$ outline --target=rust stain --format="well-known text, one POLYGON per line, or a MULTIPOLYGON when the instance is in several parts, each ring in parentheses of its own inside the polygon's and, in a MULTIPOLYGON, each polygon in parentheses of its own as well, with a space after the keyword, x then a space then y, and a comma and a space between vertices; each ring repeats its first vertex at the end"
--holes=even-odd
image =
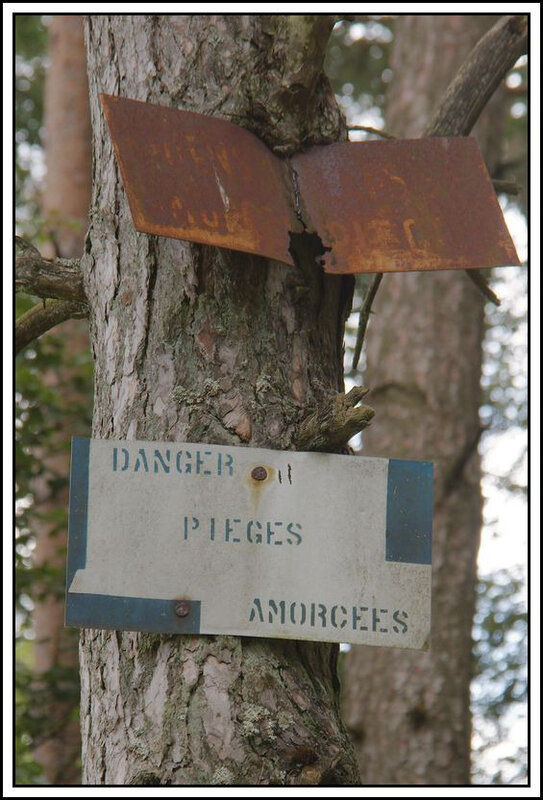
POLYGON ((252 513, 257 515, 262 498, 266 491, 271 486, 278 481, 278 474, 276 469, 268 464, 256 463, 248 468, 245 478, 245 483, 248 488, 251 502, 252 513), (262 478, 261 470, 266 471, 266 477, 262 478))
POLYGON ((145 233, 167 236, 256 254, 294 265, 289 233, 317 233, 325 250, 322 262, 326 273, 345 273, 476 268, 520 264, 475 139, 469 137, 337 143, 313 148, 286 161, 276 156, 255 135, 222 119, 102 94, 101 98, 136 228, 145 233))

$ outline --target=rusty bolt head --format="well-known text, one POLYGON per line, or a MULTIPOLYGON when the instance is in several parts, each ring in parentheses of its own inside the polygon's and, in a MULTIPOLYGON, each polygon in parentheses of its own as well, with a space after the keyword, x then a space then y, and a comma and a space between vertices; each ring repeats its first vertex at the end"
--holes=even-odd
POLYGON ((261 481, 265 480, 268 476, 267 470, 264 467, 260 466, 254 468, 251 473, 251 477, 257 481, 261 481))
POLYGON ((174 609, 176 615, 180 617, 186 617, 190 612, 190 602, 186 601, 176 601, 174 609))

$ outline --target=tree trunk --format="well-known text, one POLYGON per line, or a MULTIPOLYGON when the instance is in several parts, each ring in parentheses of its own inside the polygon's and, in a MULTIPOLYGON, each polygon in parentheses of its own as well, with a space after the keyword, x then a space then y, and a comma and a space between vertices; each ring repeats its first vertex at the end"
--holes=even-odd
POLYGON ((42 206, 47 228, 58 252, 54 254, 65 258, 76 258, 81 255, 87 227, 90 197, 90 164, 91 160, 90 121, 86 67, 86 56, 82 16, 61 15, 52 17, 48 31, 48 48, 50 60, 46 78, 44 108, 45 148, 47 172, 42 201, 42 206))
MULTIPOLYGON (((86 72, 86 57, 81 16, 60 15, 52 18, 48 33, 50 64, 46 75, 44 111, 46 174, 42 203, 46 224, 52 240, 49 254, 43 246, 44 255, 72 258, 81 255, 87 226, 90 197, 90 121, 86 72)), ((51 731, 33 752, 51 784, 73 784, 79 781, 80 736, 78 723, 73 717, 73 702, 63 698, 62 681, 66 679, 65 670, 73 670, 74 681, 77 677, 77 639, 64 626, 64 604, 61 598, 62 577, 56 591, 34 601, 33 624, 35 635, 35 670, 38 677, 54 673, 65 677, 54 681, 55 690, 47 709, 47 728, 51 731)), ((33 528, 36 538, 34 564, 64 573, 66 546, 66 528, 46 521, 49 513, 68 506, 68 486, 59 483, 58 477, 69 473, 69 455, 66 444, 74 430, 72 417, 68 416, 60 423, 51 443, 53 452, 35 454, 45 468, 44 474, 33 486, 35 510, 44 518, 36 520, 33 528)), ((61 366, 43 373, 43 383, 61 396, 67 408, 81 403, 81 390, 73 388, 74 367, 61 366)), ((89 351, 87 324, 72 320, 63 327, 60 336, 69 343, 69 356, 89 351)))
MULTIPOLYGON (((344 124, 322 72, 323 50, 333 23, 328 17, 236 15, 181 16, 97 15, 87 18, 90 90, 94 148, 94 179, 91 226, 83 266, 91 310, 91 336, 96 364, 94 437, 103 438, 191 441, 290 449, 296 422, 302 412, 342 387, 342 305, 345 280, 314 275, 263 258, 135 233, 98 98, 99 91, 220 116, 251 129, 279 153, 291 153, 308 144, 331 141, 344 135, 344 124)), ((218 636, 172 636, 87 630, 81 636, 82 717, 84 781, 89 784, 352 784, 359 781, 354 754, 338 714, 335 668, 336 647, 320 644, 218 636)))
MULTIPOLYGON (((385 276, 377 297, 367 337, 367 370, 364 378, 377 414, 372 428, 364 436, 364 455, 431 460, 435 465, 435 502, 433 556, 433 596, 431 649, 427 653, 354 646, 345 658, 343 707, 345 720, 354 737, 365 781, 372 784, 453 785, 470 782, 470 725, 471 634, 475 595, 476 565, 482 510, 480 458, 476 450, 481 432, 479 413, 484 300, 464 273, 415 273, 385 276)), ((402 16, 396 25, 387 126, 397 136, 420 137, 428 118, 469 50, 496 19, 488 16, 402 16)), ((476 131, 490 170, 497 156, 504 120, 503 105, 493 97, 476 131)))

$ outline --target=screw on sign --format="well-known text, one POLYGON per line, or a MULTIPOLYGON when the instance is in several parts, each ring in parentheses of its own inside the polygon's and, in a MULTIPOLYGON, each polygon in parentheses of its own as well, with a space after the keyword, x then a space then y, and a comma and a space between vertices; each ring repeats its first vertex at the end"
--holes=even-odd
POLYGON ((260 466, 254 468, 251 473, 252 478, 257 481, 265 481, 268 476, 267 470, 264 467, 260 466))
POLYGON ((175 614, 179 617, 185 617, 189 615, 190 611, 190 601, 176 601, 174 608, 175 614))

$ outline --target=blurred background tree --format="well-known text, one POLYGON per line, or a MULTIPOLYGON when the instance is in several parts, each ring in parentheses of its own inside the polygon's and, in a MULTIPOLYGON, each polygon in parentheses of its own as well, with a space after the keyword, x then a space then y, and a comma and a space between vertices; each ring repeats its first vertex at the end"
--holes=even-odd
MULTIPOLYGON (((92 370, 84 322, 71 321, 26 348, 16 361, 16 469, 17 519, 16 540, 17 664, 16 704, 17 784, 79 782, 77 747, 78 677, 74 659, 76 635, 59 643, 63 596, 69 438, 73 435, 90 435, 92 370)), ((45 137, 44 106, 46 76, 56 57, 60 68, 53 82, 73 78, 72 90, 81 97, 81 86, 62 50, 51 48, 55 35, 69 47, 79 40, 76 18, 15 15, 16 214, 18 233, 40 248, 45 255, 79 255, 85 230, 84 174, 82 137, 73 166, 66 162, 67 189, 60 190, 71 207, 63 207, 46 184, 63 165, 62 127, 72 128, 80 106, 65 103, 69 89, 57 82, 57 109, 66 122, 53 122, 45 137), (46 139, 57 148, 47 156, 46 139), (62 19, 70 20, 62 34, 62 19)), ((526 780, 525 730, 526 660, 525 575, 523 550, 516 563, 501 569, 480 559, 474 625, 472 708, 474 716, 473 781, 477 783, 520 783, 526 780)), ((526 341, 526 276, 523 270, 499 270, 493 280, 503 306, 485 308, 486 319, 480 420, 485 429, 479 446, 483 456, 483 492, 489 509, 497 496, 515 499, 519 513, 525 517, 526 341), (508 455, 514 450, 513 462, 495 470, 491 458, 497 442, 508 455)), ((395 77, 389 58, 400 26, 394 16, 370 15, 339 22, 330 41, 327 70, 351 125, 383 130, 385 126, 387 96, 395 77)), ((527 65, 524 57, 508 75, 501 97, 506 109, 499 159, 494 159, 493 178, 516 179, 521 188, 517 196, 501 197, 509 219, 522 234, 527 202, 526 146, 527 94, 527 65)), ((505 538, 498 525, 503 504, 486 516, 481 556, 505 538)), ((347 338, 347 375, 356 375, 350 368, 357 318, 353 313, 347 338)), ((17 315, 28 309, 36 299, 17 295, 17 315)), ((351 139, 374 138, 370 131, 352 130, 351 139)), ((359 276, 357 305, 366 288, 359 276)), ((433 17, 446 25, 446 15, 433 17)))
MULTIPOLYGON (((92 370, 86 322, 71 320, 24 349, 16 361, 16 393, 17 591, 18 609, 17 632, 17 783, 43 782, 58 785, 80 783, 78 632, 64 628, 64 589, 67 528, 69 449, 71 435, 89 435, 92 398, 92 370)), ((16 187, 18 232, 38 246, 45 257, 76 257, 82 254, 90 194, 90 127, 82 17, 67 15, 45 18, 33 15, 16 16, 16 187)), ((25 311, 36 300, 18 295, 17 313, 25 311)))
MULTIPOLYGON (((364 433, 364 454, 429 459, 436 463, 436 508, 434 538, 434 606, 432 648, 428 654, 373 648, 351 648, 343 664, 345 717, 357 744, 361 768, 368 783, 400 784, 467 783, 470 779, 470 727, 468 701, 470 678, 470 629, 476 590, 478 606, 473 635, 476 642, 472 702, 475 720, 473 781, 479 782, 522 782, 526 777, 525 725, 518 750, 511 739, 504 769, 496 757, 505 750, 495 746, 501 734, 489 722, 503 716, 505 707, 515 715, 522 714, 526 688, 521 664, 525 658, 522 596, 518 580, 503 581, 504 573, 483 574, 477 585, 475 571, 481 511, 480 476, 476 442, 485 430, 481 450, 491 452, 493 440, 505 429, 518 476, 525 455, 512 440, 516 431, 525 450, 525 311, 526 277, 523 270, 501 270, 496 272, 504 302, 500 309, 487 309, 487 334, 484 346, 482 406, 479 397, 483 302, 460 274, 386 276, 379 291, 368 333, 363 370, 377 413, 371 429, 364 433), (455 462, 460 464, 454 483, 446 479, 455 462), (455 461, 464 453, 465 463, 455 461)), ((418 137, 468 51, 497 18, 473 15, 405 15, 399 18, 370 16, 337 25, 328 69, 352 126, 367 129, 353 131, 352 138, 369 138, 375 128, 396 136, 418 137)), ((493 178, 526 181, 526 58, 519 61, 486 108, 475 130, 493 178)), ((526 189, 512 199, 501 197, 504 205, 519 221, 525 210, 526 189)), ((515 466, 510 462, 500 480, 515 476, 515 466)), ((358 279, 359 294, 364 295, 369 278, 358 279)))

